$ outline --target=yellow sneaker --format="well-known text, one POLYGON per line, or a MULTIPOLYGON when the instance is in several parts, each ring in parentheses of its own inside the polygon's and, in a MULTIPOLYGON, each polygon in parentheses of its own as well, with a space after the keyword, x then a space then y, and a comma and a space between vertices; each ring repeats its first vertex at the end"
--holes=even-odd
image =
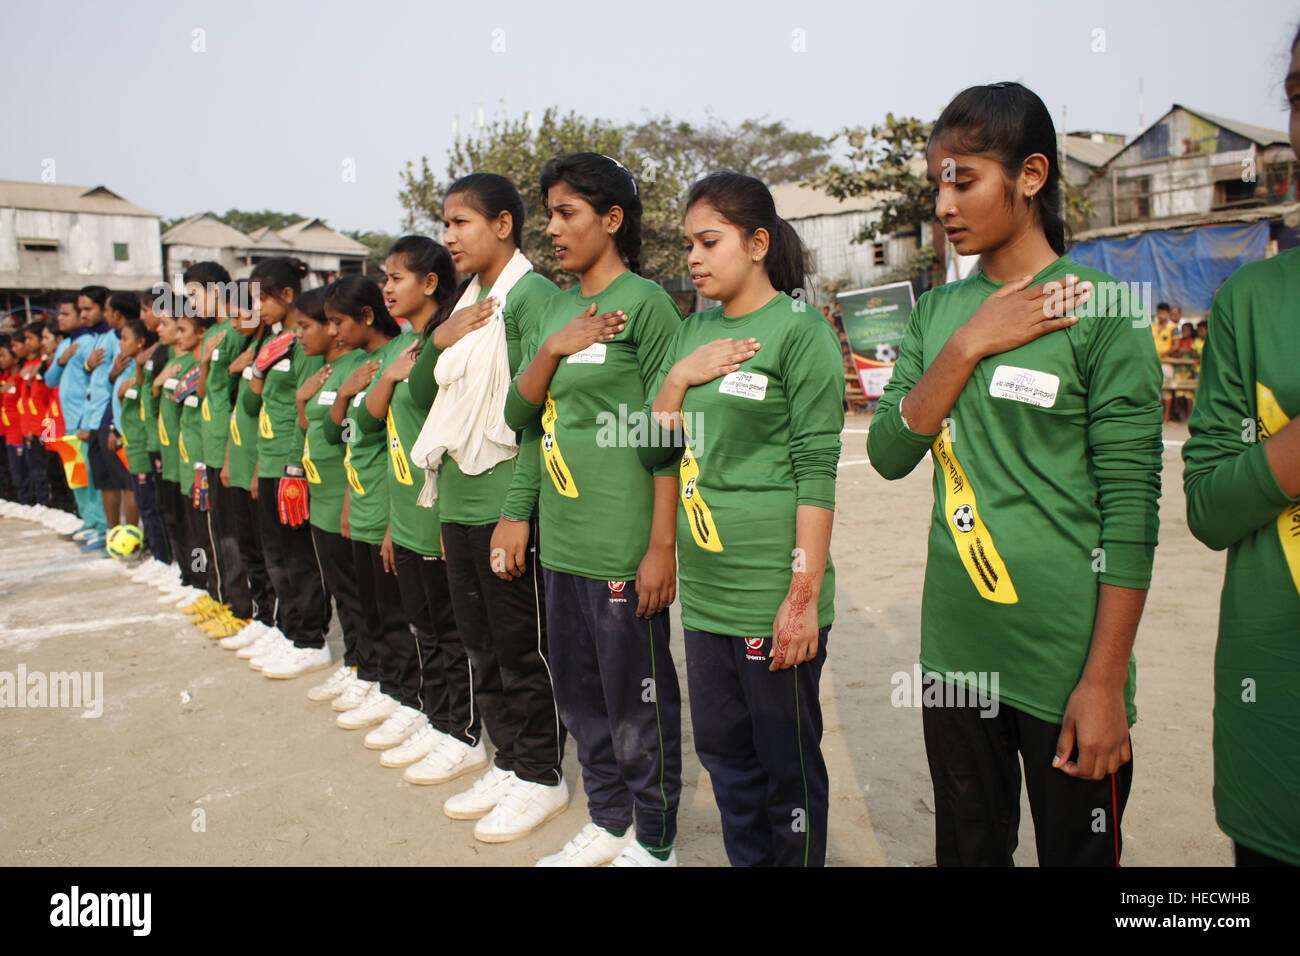
POLYGON ((191 616, 203 613, 210 613, 211 606, 215 603, 208 594, 204 593, 189 602, 178 606, 178 610, 191 616))
POLYGON ((232 636, 238 633, 247 625, 248 621, 236 618, 231 614, 226 614, 208 624, 203 625, 200 629, 211 639, 216 640, 232 636))

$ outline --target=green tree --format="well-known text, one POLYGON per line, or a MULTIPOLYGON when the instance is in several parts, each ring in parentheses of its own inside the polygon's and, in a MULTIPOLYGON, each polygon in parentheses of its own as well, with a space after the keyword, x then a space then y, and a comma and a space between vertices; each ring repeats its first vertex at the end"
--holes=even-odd
POLYGON ((853 242, 873 241, 879 236, 920 231, 934 215, 934 191, 918 168, 924 159, 926 143, 933 124, 911 117, 896 117, 890 112, 884 122, 866 129, 860 126, 843 129, 832 138, 831 143, 844 139, 848 147, 847 161, 833 163, 825 170, 810 177, 809 182, 839 200, 869 195, 881 203, 881 218, 865 225, 853 242))
POLYGON ((805 180, 825 170, 830 157, 827 140, 817 134, 789 129, 783 121, 770 122, 764 117, 729 124, 710 113, 706 113, 706 122, 697 126, 685 121, 675 121, 666 114, 629 127, 630 142, 637 147, 666 149, 677 153, 685 160, 688 176, 692 181, 710 172, 725 168, 756 177, 770 185, 805 180))
POLYGON ((448 152, 445 179, 435 173, 426 155, 416 163, 407 161, 398 198, 406 212, 404 228, 438 234, 441 228, 443 195, 457 178, 472 172, 492 172, 509 178, 519 190, 525 202, 523 249, 537 271, 566 287, 577 279, 557 267, 545 234, 547 221, 537 188, 544 163, 554 156, 583 151, 599 152, 621 161, 636 177, 643 210, 641 272, 650 277, 663 279, 683 272, 680 233, 680 205, 686 177, 684 161, 662 143, 632 144, 626 130, 601 119, 590 120, 575 113, 560 114, 557 108, 548 108, 535 125, 527 118, 499 119, 469 137, 457 139, 448 152))

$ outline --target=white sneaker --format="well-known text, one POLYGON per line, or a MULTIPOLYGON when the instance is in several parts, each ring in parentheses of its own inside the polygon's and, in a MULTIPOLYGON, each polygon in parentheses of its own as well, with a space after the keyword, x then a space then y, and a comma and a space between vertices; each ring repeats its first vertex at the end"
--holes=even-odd
POLYGON ((403 768, 419 762, 438 746, 442 738, 447 736, 428 723, 426 718, 425 722, 419 725, 400 745, 383 751, 380 757, 380 765, 389 768, 403 768))
POLYGON ((356 708, 366 701, 373 682, 362 680, 357 678, 345 688, 343 692, 331 702, 331 709, 337 712, 345 712, 356 708))
POLYGON ((333 665, 333 660, 328 646, 317 648, 305 648, 294 646, 272 660, 268 660, 262 668, 262 676, 272 679, 292 679, 307 673, 323 670, 333 665))
POLYGON ((493 763, 488 771, 468 790, 450 797, 444 802, 443 809, 445 814, 452 819, 463 820, 475 820, 491 812, 504 797, 518 779, 512 771, 502 770, 493 763))
POLYGON ((355 679, 355 668, 348 665, 343 664, 324 682, 313 687, 307 692, 308 699, 317 702, 332 700, 340 695, 355 679))
POLYGON ((398 701, 380 690, 378 682, 374 682, 371 686, 364 702, 357 707, 340 714, 335 724, 342 729, 351 730, 360 729, 384 722, 399 706, 398 701))
POLYGON ((264 653, 284 637, 277 628, 264 626, 264 630, 250 643, 238 650, 237 657, 243 660, 247 660, 264 653))
POLYGON ((277 632, 277 639, 271 642, 265 650, 249 659, 249 667, 256 671, 262 670, 266 665, 293 650, 295 646, 291 640, 277 632))
POLYGON ((401 745, 422 723, 427 725, 427 718, 417 709, 402 704, 388 716, 381 725, 367 733, 364 739, 364 747, 373 750, 384 750, 401 745))
POLYGON ((632 839, 628 845, 622 852, 610 865, 617 867, 675 867, 679 865, 676 858, 675 849, 671 850, 667 860, 661 860, 655 857, 636 840, 632 839))
MULTIPOLYGON (((488 762, 487 752, 481 738, 476 745, 471 746, 449 735, 441 735, 442 739, 424 757, 420 762, 407 768, 403 776, 407 782, 418 785, 436 785, 448 782, 458 777, 482 769, 488 762)), ((472 819, 475 817, 463 817, 460 819, 472 819)))
POLYGON ((240 650, 248 647, 265 634, 270 629, 260 621, 252 620, 234 635, 223 638, 218 642, 220 647, 227 650, 240 650))
POLYGON ((610 831, 590 821, 575 837, 568 841, 560 851, 542 858, 536 863, 536 867, 594 867, 609 864, 625 851, 629 842, 635 842, 631 828, 620 837, 616 837, 610 831))
POLYGON ((475 839, 487 843, 505 843, 524 837, 567 809, 570 798, 566 783, 562 780, 557 785, 547 785, 517 780, 493 810, 476 823, 474 833, 475 839))

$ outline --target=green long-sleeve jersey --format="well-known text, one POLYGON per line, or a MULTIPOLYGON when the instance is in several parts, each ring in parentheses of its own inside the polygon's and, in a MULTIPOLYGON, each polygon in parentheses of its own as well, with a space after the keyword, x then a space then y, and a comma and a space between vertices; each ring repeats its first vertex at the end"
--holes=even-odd
POLYGON ((1265 442, 1300 413, 1300 248, 1280 255, 1242 267, 1218 290, 1211 313, 1189 437, 1183 450, 1188 526, 1194 535, 1213 549, 1228 549, 1215 659, 1214 756, 1214 799, 1218 823, 1227 834, 1245 846, 1300 866, 1300 620, 1300 498, 1287 497, 1265 455, 1265 442))
POLYGON ((358 349, 351 349, 330 362, 330 374, 316 394, 306 402, 304 413, 309 423, 305 434, 302 460, 310 495, 310 524, 332 534, 339 534, 342 510, 348 484, 344 462, 346 446, 329 440, 326 431, 335 429, 329 416, 339 388, 362 360, 365 353, 358 349))
MULTIPOLYGON (((515 520, 528 520, 536 513, 540 474, 535 451, 539 433, 534 430, 519 434, 520 451, 514 458, 501 462, 480 475, 465 475, 450 454, 444 454, 438 473, 439 521, 469 525, 495 524, 502 515, 515 520)), ((515 376, 521 367, 523 335, 538 322, 547 300, 559 290, 550 280, 534 272, 528 272, 517 280, 502 305, 510 375, 515 376)), ((423 348, 408 379, 412 399, 417 407, 431 408, 438 388, 434 374, 441 351, 429 340, 423 348)), ((479 300, 492 294, 489 286, 481 290, 479 300)))
MULTIPOLYGON (((682 405, 689 451, 671 447, 662 432, 652 445, 639 448, 643 463, 656 467, 671 459, 679 463, 679 500, 677 542, 683 624, 685 628, 747 638, 771 637, 774 620, 802 560, 796 552, 797 509, 804 504, 834 510, 836 477, 843 424, 844 371, 838 340, 821 313, 782 293, 752 313, 727 318, 720 307, 688 317, 681 326, 648 393, 647 414, 672 365, 702 345, 721 338, 757 338, 761 350, 734 372, 687 390, 682 405)), ((833 623, 836 570, 828 555, 817 611, 819 628, 833 623)))
MULTIPOLYGON (((1089 654, 1100 584, 1147 589, 1157 537, 1162 447, 1159 366, 1152 337, 1139 305, 1109 276, 1061 256, 1032 279, 1035 286, 1074 274, 1098 290, 1075 324, 978 362, 939 433, 919 434, 908 429, 897 407, 954 333, 999 286, 980 273, 923 293, 911 314, 893 373, 873 417, 866 445, 871 463, 886 479, 904 476, 930 451, 934 455, 934 499, 922 608, 921 665, 966 685, 980 679, 982 694, 998 675, 996 698, 1039 719, 1059 723, 1089 654)), ((1134 722, 1135 661, 1131 658, 1124 694, 1128 720, 1134 722)))

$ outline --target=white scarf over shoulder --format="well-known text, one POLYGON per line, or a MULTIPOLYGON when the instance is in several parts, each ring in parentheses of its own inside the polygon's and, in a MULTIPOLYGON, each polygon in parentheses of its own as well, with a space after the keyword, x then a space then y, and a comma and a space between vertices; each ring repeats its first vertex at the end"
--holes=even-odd
MULTIPOLYGON (((518 451, 515 435, 504 420, 504 405, 511 382, 503 310, 511 287, 532 268, 531 262, 517 249, 490 289, 498 304, 489 322, 460 339, 439 356, 434 372, 439 388, 430 412, 412 449, 411 459, 415 466, 425 470, 425 481, 417 503, 430 508, 437 499, 437 476, 444 452, 450 455, 464 474, 479 475, 501 462, 515 457, 518 451)), ((475 275, 457 303, 457 311, 478 301, 482 286, 475 275)))

